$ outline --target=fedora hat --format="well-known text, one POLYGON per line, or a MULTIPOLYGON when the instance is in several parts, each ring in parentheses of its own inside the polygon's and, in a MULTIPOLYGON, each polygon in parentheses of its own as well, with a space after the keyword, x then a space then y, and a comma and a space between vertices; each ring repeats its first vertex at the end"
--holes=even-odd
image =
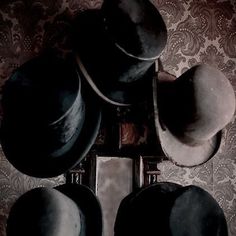
POLYGON ((99 105, 93 97, 93 92, 89 87, 85 87, 76 64, 72 58, 64 59, 57 57, 54 52, 47 52, 27 62, 14 71, 12 75, 6 83, 3 89, 2 103, 3 111, 3 119, 1 127, 1 144, 6 157, 14 167, 25 174, 37 177, 51 177, 59 175, 70 169, 83 159, 93 144, 98 133, 101 119, 101 111, 99 105))
POLYGON ((166 44, 167 38, 167 31, 166 26, 160 14, 156 8, 150 1, 142 0, 106 0, 103 4, 100 10, 88 10, 79 14, 75 21, 74 27, 74 45, 77 57, 78 64, 85 78, 98 95, 106 101, 112 104, 119 105, 131 105, 143 101, 150 90, 152 77, 155 70, 154 62, 160 55, 166 44))
POLYGON ((205 162, 214 156, 219 149, 222 135, 222 130, 231 120, 235 111, 235 96, 232 86, 229 81, 222 72, 208 65, 200 64, 189 69, 179 77, 175 79, 167 73, 163 72, 158 73, 158 75, 153 81, 153 93, 154 107, 156 131, 163 151, 167 157, 177 165, 189 167, 199 165, 205 162))
POLYGON ((84 236, 102 236, 102 215, 100 203, 92 191, 87 186, 72 184, 65 184, 54 188, 41 187, 33 189, 20 196, 13 205, 10 211, 7 221, 7 236, 25 235, 26 236, 84 236))
POLYGON ((114 228, 115 236, 137 236, 142 235, 149 236, 153 235, 168 236, 182 236, 186 235, 197 236, 227 236, 227 225, 223 211, 213 197, 207 192, 201 188, 193 185, 183 187, 180 185, 168 182, 161 182, 141 189, 134 194, 132 193, 122 200, 120 206, 119 206, 114 228))

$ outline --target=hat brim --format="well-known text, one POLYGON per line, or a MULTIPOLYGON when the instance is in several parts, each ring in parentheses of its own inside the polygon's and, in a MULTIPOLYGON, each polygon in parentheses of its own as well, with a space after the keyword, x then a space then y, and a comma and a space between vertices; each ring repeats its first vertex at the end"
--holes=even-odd
POLYGON ((222 131, 220 131, 210 139, 203 143, 195 146, 191 146, 184 143, 180 141, 177 137, 172 134, 168 128, 161 123, 159 114, 158 103, 158 77, 153 79, 153 103, 154 107, 155 123, 157 136, 159 140, 160 145, 164 153, 170 161, 179 166, 186 167, 194 167, 203 164, 216 155, 220 148, 221 141, 222 137, 222 131))
POLYGON ((169 221, 171 226, 171 230, 172 234, 177 235, 182 235, 189 234, 193 236, 203 235, 228 236, 226 219, 223 211, 217 202, 208 192, 201 188, 193 185, 189 185, 182 188, 176 191, 175 199, 170 215, 169 221), (191 229, 187 228, 191 225, 191 229))
POLYGON ((82 235, 91 236, 102 236, 103 226, 103 222, 101 206, 99 201, 91 189, 83 185, 71 184, 66 184, 55 187, 55 189, 66 195, 68 197, 72 199, 78 206, 84 217, 85 223, 85 228, 81 229, 84 234, 80 234, 82 235))
MULTIPOLYGON (((15 131, 11 129, 10 125, 7 124, 7 117, 5 117, 5 122, 3 118, 1 129, 1 144, 5 155, 12 165, 21 172, 30 176, 44 178, 54 177, 64 173, 70 169, 76 166, 87 154, 94 143, 98 134, 100 126, 101 120, 101 107, 97 102, 94 96, 94 92, 84 83, 81 91, 83 99, 85 103, 85 115, 84 122, 79 134, 74 134, 78 136, 77 137, 70 149, 61 155, 55 157, 47 156, 49 157, 42 156, 41 158, 36 155, 38 150, 34 150, 35 153, 24 153, 24 151, 19 151, 19 145, 17 141, 14 137, 15 131)), ((21 145, 25 145, 24 146, 23 150, 27 150, 27 140, 24 140, 24 133, 22 135, 21 145)))
MULTIPOLYGON (((74 45, 77 57, 77 63, 85 78, 95 92, 105 101, 114 105, 123 106, 127 106, 139 103, 145 100, 150 93, 152 77, 155 70, 154 63, 154 59, 152 62, 148 61, 144 67, 148 67, 142 77, 130 82, 120 82, 113 80, 119 72, 115 65, 119 64, 120 58, 125 53, 111 43, 108 39, 108 37, 104 31, 103 26, 103 19, 99 10, 88 10, 80 14, 74 26, 75 31, 74 36, 75 40, 74 45)), ((121 71, 129 64, 141 62, 141 60, 126 55, 123 59, 128 61, 122 63, 125 64, 121 66, 121 71)))

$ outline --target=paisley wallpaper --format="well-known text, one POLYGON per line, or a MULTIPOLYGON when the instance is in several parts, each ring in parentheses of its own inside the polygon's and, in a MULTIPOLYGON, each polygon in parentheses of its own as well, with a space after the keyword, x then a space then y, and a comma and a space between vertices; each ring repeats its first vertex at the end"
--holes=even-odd
MULTIPOLYGON (((200 1, 188 0, 177 1, 173 0, 168 1, 162 0, 152 2, 158 7, 162 14, 168 27, 168 43, 161 57, 165 70, 177 76, 181 74, 188 68, 201 62, 215 66, 223 72, 231 82, 236 92, 236 0, 229 1, 211 0, 200 1)), ((157 165, 160 172, 159 181, 172 181, 183 185, 194 184, 202 187, 210 192, 215 198, 224 210, 228 222, 229 235, 233 236, 236 235, 236 142, 236 124, 234 119, 224 130, 224 137, 219 152, 216 157, 212 159, 205 164, 195 168, 179 168, 167 160, 157 165)))
MULTIPOLYGON (((191 66, 201 62, 213 65, 221 70, 229 78, 236 91, 236 0, 152 0, 153 4, 159 9, 167 25, 168 31, 168 43, 160 58, 165 70, 174 75, 178 76, 191 66)), ((71 52, 70 29, 70 22, 77 13, 89 8, 100 8, 103 0, 11 0, 0 0, 0 95, 2 86, 14 69, 46 48, 53 47, 58 49, 63 53, 71 52)), ((232 236, 236 235, 236 124, 233 120, 224 131, 224 140, 221 146, 221 151, 216 157, 200 167, 188 169, 177 167, 166 160, 158 165, 160 172, 159 181, 168 180, 186 185, 191 183, 201 186, 212 193, 222 207, 226 215, 230 234, 232 236)), ((10 207, 16 198, 29 189, 38 186, 54 186, 65 182, 64 176, 50 179, 38 179, 26 176, 16 171, 5 158, 2 152, 0 152, 0 235, 5 236, 5 223, 10 207)))

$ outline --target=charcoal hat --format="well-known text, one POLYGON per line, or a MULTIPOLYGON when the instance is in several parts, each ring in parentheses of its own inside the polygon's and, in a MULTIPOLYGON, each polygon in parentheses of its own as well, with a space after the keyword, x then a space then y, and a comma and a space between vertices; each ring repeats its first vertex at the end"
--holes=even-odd
POLYGON ((82 160, 88 152, 94 143, 99 130, 101 119, 101 110, 92 90, 82 81, 80 73, 73 58, 68 59, 63 59, 56 56, 55 53, 47 52, 27 62, 15 70, 3 88, 2 104, 3 110, 3 118, 1 126, 1 143, 5 156, 14 167, 20 171, 28 175, 41 178, 57 176, 72 168, 82 160))
POLYGON ((102 236, 103 227, 101 206, 99 201, 93 192, 87 187, 83 185, 71 184, 65 184, 54 188, 42 187, 32 189, 20 196, 12 206, 7 221, 7 236, 11 236, 22 235, 29 236, 33 235, 38 236, 97 236, 102 236))
POLYGON ((143 60, 149 60, 158 58, 166 43, 167 36, 166 31, 166 27, 164 22, 160 14, 155 6, 150 1, 142 0, 132 0, 128 1, 122 0, 104 0, 102 7, 104 15, 104 19, 107 31, 114 43, 118 47, 128 55, 143 60))
POLYGON ((190 167, 199 165, 207 161, 215 155, 219 150, 222 138, 222 129, 232 120, 235 110, 235 97, 233 88, 230 82, 221 71, 208 65, 200 64, 189 69, 179 77, 177 79, 169 74, 164 72, 159 72, 153 82, 153 90, 154 108, 156 131, 162 149, 166 156, 177 165, 182 166, 190 167))
POLYGON ((122 200, 118 210, 114 228, 115 236, 134 236, 144 235, 147 236, 153 235, 168 236, 182 236, 186 235, 197 236, 226 236, 228 235, 225 217, 223 211, 213 197, 206 191, 199 187, 192 185, 184 187, 180 185, 169 182, 161 182, 140 189, 139 191, 134 194, 132 193, 122 200))
POLYGON ((131 0, 127 1, 123 0, 110 0, 104 2, 100 10, 88 10, 79 14, 74 23, 74 45, 77 57, 77 62, 83 74, 90 85, 99 96, 107 102, 116 105, 130 105, 141 102, 146 99, 151 87, 151 81, 155 70, 154 63, 165 47, 167 39, 167 31, 166 26, 160 14, 155 6, 150 1, 142 0, 131 0))
MULTIPOLYGON (((140 193, 142 191, 145 189, 144 187, 133 190, 130 194, 123 198, 121 202, 120 203, 117 213, 115 221, 114 230, 114 236, 119 236, 123 235, 124 236, 128 235, 132 236, 134 234, 135 236, 135 232, 131 233, 133 230, 130 226, 130 220, 132 216, 133 212, 132 203, 140 193), (128 231, 126 230, 129 229, 128 231)), ((156 188, 161 192, 166 193, 172 192, 182 187, 181 185, 174 183, 169 182, 167 183, 159 184, 154 188, 156 188)), ((151 211, 150 214, 147 214, 151 216, 151 211)))

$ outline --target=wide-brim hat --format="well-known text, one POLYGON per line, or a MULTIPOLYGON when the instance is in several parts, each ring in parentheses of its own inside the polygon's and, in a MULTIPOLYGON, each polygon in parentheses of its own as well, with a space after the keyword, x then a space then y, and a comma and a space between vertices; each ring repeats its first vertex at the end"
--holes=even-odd
POLYGON ((42 54, 42 55, 27 62, 13 72, 11 77, 6 83, 4 87, 2 100, 3 110, 3 119, 1 127, 1 142, 3 151, 7 158, 14 167, 25 174, 37 177, 52 177, 62 174, 72 168, 84 158, 94 143, 99 130, 101 119, 101 110, 93 91, 83 81, 79 71, 73 59, 65 60, 61 58, 57 58, 53 52, 42 54))
POLYGON ((153 97, 156 131, 160 145, 164 153, 171 161, 180 166, 190 167, 199 165, 204 163, 216 155, 220 148, 222 137, 222 130, 232 119, 235 109, 235 97, 232 86, 223 73, 207 65, 199 65, 189 69, 177 79, 173 76, 163 71, 158 72, 156 77, 153 81, 153 97), (205 138, 199 141, 198 139, 201 135, 205 138))
POLYGON ((223 211, 213 197, 207 192, 201 188, 193 185, 183 187, 180 185, 168 182, 161 182, 141 189, 135 194, 131 193, 131 198, 129 195, 123 199, 119 207, 115 223, 115 236, 142 235, 181 236, 181 235, 202 236, 210 235, 215 236, 227 236, 227 225, 223 211))
POLYGON ((151 82, 155 69, 154 62, 160 55, 166 44, 167 38, 167 32, 165 24, 159 12, 151 2, 147 1, 140 1, 132 0, 120 5, 113 1, 104 2, 101 10, 88 10, 81 13, 77 17, 73 26, 74 30, 74 42, 77 58, 77 62, 84 76, 95 92, 103 99, 107 102, 116 105, 130 105, 144 101, 150 92, 151 82), (113 18, 109 11, 115 12, 113 18), (141 8, 143 14, 139 14, 141 8))
POLYGON ((92 191, 87 187, 83 185, 71 184, 65 184, 53 188, 43 187, 32 189, 20 196, 13 205, 10 211, 7 222, 7 236, 24 235, 61 235, 65 232, 67 235, 90 236, 102 236, 103 226, 102 212, 100 202, 92 191))

